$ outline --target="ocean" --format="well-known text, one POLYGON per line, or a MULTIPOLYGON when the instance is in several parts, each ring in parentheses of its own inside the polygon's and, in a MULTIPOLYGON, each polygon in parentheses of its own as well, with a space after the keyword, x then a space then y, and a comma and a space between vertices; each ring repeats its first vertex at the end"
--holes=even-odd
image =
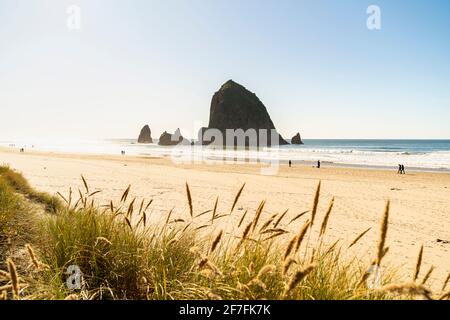
POLYGON ((369 140, 347 139, 314 139, 304 140, 304 145, 290 145, 277 148, 268 148, 264 151, 248 150, 224 150, 198 146, 162 147, 155 144, 137 144, 136 139, 107 139, 103 140, 80 141, 72 140, 48 141, 41 140, 31 141, 0 141, 0 146, 17 149, 22 148, 40 151, 112 155, 120 155, 121 151, 125 151, 126 155, 133 155, 155 157, 169 157, 202 160, 216 160, 220 159, 244 161, 258 161, 265 162, 277 160, 283 163, 290 160, 294 163, 312 164, 320 160, 325 165, 378 168, 395 168, 400 164, 404 164, 408 169, 439 171, 450 171, 450 140, 369 140))

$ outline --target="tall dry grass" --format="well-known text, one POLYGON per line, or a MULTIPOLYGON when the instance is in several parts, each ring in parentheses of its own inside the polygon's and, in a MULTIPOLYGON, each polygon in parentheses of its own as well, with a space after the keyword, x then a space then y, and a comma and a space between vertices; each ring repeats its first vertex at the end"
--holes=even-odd
MULTIPOLYGON (((191 188, 186 184, 187 215, 179 216, 172 209, 158 222, 151 216, 152 200, 138 202, 132 196, 132 186, 127 187, 118 203, 111 201, 103 205, 98 204, 87 180, 82 176, 83 190, 67 196, 60 195, 62 205, 55 206, 54 211, 37 221, 40 233, 27 248, 33 277, 20 275, 25 287, 13 280, 15 271, 11 268, 0 273, 0 295, 11 298, 40 299, 273 299, 394 299, 419 297, 429 299, 448 299, 445 284, 440 292, 433 292, 425 286, 433 268, 419 282, 416 275, 413 283, 401 283, 383 262, 383 258, 388 252, 389 203, 382 216, 378 241, 373 263, 365 263, 357 257, 347 258, 346 251, 372 230, 368 228, 349 244, 338 240, 330 244, 326 240, 326 230, 332 215, 335 199, 331 201, 325 212, 319 211, 320 183, 312 200, 313 207, 290 220, 285 219, 287 212, 266 215, 264 200, 255 211, 248 210, 236 217, 234 210, 241 197, 245 184, 238 190, 230 211, 219 212, 218 197, 209 211, 196 213, 191 188), (68 266, 77 265, 82 272, 81 287, 73 292, 66 285, 68 266), (383 266, 384 271, 378 281, 372 281, 374 267, 383 266), (223 229, 222 220, 238 221, 232 229, 223 229), (313 242, 311 234, 318 234, 319 238, 313 242), (322 223, 312 223, 317 220, 323 214, 322 223)), ((8 181, 0 190, 10 188, 8 181)))
POLYGON ((30 200, 37 203, 41 204, 45 206, 47 211, 55 212, 62 207, 62 203, 56 196, 52 196, 46 193, 36 191, 30 186, 28 182, 23 176, 23 175, 9 168, 9 166, 3 165, 0 168, 0 175, 3 181, 8 184, 9 187, 14 189, 17 192, 26 196, 30 200))

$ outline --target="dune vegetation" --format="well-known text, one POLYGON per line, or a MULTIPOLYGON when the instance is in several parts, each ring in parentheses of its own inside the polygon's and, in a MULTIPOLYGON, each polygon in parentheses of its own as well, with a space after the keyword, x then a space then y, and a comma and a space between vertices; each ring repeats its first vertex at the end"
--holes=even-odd
POLYGON ((378 231, 378 244, 370 264, 357 257, 350 258, 342 254, 370 231, 364 230, 352 243, 335 242, 327 243, 326 238, 328 218, 333 214, 334 200, 330 203, 327 211, 319 214, 320 182, 312 200, 312 209, 288 220, 286 212, 274 214, 263 220, 264 201, 255 212, 237 213, 236 207, 245 186, 238 191, 229 212, 219 212, 217 203, 207 212, 196 212, 190 188, 186 183, 187 214, 182 217, 175 216, 172 211, 157 221, 151 215, 152 200, 138 202, 132 196, 131 187, 126 188, 121 198, 105 204, 96 203, 97 190, 93 191, 83 176, 84 189, 53 196, 35 191, 20 174, 3 165, 0 169, 0 299, 137 299, 141 300, 190 299, 272 299, 318 300, 329 299, 449 299, 450 293, 447 289, 448 276, 439 292, 432 292, 426 285, 432 269, 421 278, 422 249, 416 263, 416 272, 406 283, 395 274, 395 267, 383 265, 383 259, 389 250, 386 241, 389 224, 389 202, 381 216, 381 224, 370 232, 378 231), (221 220, 239 216, 232 230, 221 229, 221 220), (313 228, 317 228, 319 237, 311 237, 313 228), (376 273, 381 265, 384 269, 382 276, 376 273))

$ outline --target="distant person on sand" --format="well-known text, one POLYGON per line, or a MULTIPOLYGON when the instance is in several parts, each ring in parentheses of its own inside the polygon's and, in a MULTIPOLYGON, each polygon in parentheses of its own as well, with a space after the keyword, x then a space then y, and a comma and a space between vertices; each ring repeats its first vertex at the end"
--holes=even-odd
POLYGON ((125 151, 121 151, 121 155, 125 155, 125 151))
POLYGON ((289 161, 289 167, 293 166, 292 165, 292 163, 290 159, 289 161))
POLYGON ((318 160, 317 167, 319 170, 321 167, 321 162, 322 161, 318 160))
POLYGON ((397 173, 400 174, 406 174, 405 170, 405 166, 403 164, 399 164, 399 168, 397 173))
POLYGON ((24 148, 21 148, 20 151, 22 154, 24 152, 24 148))

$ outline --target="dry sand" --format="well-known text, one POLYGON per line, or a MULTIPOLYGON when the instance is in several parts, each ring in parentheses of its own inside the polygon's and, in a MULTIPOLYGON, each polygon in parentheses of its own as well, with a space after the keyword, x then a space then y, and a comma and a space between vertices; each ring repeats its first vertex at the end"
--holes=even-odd
MULTIPOLYGON (((389 252, 385 262, 392 262, 399 267, 399 272, 407 279, 411 277, 420 245, 424 244, 424 260, 421 277, 432 264, 437 267, 431 278, 432 287, 439 288, 450 271, 450 241, 450 218, 450 173, 409 172, 405 175, 398 175, 395 168, 391 171, 362 169, 328 168, 316 169, 304 166, 288 167, 283 165, 275 176, 264 176, 260 174, 260 166, 255 164, 199 165, 175 165, 170 159, 60 154, 31 152, 21 153, 7 149, 0 149, 0 164, 7 164, 24 174, 34 188, 54 194, 58 191, 67 195, 70 186, 74 189, 83 187, 79 175, 84 174, 92 188, 103 190, 98 196, 103 202, 119 198, 125 188, 131 183, 133 196, 140 198, 154 199, 152 217, 161 217, 174 207, 174 215, 186 216, 188 211, 184 183, 189 182, 194 202, 194 210, 199 213, 212 208, 219 195, 219 212, 228 213, 235 195, 241 184, 246 183, 245 190, 232 217, 234 225, 246 209, 255 210, 261 200, 268 200, 263 214, 280 213, 289 208, 288 219, 310 208, 317 183, 322 180, 322 194, 317 220, 321 220, 331 198, 335 196, 335 208, 329 222, 327 241, 331 243, 338 239, 348 244, 364 229, 373 228, 352 250, 365 260, 374 256, 380 220, 386 201, 391 200, 391 212, 388 239, 389 252)), ((296 223, 303 224, 306 215, 296 223)))

